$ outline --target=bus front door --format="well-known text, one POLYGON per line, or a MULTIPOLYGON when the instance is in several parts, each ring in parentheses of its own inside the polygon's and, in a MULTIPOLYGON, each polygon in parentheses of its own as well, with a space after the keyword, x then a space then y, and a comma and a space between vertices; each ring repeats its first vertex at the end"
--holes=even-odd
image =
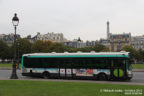
POLYGON ((111 75, 114 80, 123 80, 125 78, 126 74, 126 61, 122 59, 115 59, 117 60, 112 60, 111 67, 111 75))

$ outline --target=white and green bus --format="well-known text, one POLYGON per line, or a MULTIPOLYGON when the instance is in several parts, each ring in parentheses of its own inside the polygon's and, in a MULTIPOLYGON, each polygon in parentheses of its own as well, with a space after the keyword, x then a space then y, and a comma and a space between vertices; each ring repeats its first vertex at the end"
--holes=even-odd
POLYGON ((67 53, 69 52, 62 53, 58 53, 52 52, 54 53, 42 53, 24 54, 22 57, 22 75, 25 76, 41 76, 44 78, 55 78, 53 77, 60 78, 85 78, 101 80, 129 80, 131 79, 133 75, 132 73, 132 69, 131 65, 129 61, 129 52, 103 52, 97 53, 93 52, 87 53, 79 53, 81 52, 75 53, 67 53))

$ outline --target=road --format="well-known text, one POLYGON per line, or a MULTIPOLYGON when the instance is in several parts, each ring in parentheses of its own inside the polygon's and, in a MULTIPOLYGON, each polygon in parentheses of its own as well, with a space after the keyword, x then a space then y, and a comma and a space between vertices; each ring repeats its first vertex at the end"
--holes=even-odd
MULTIPOLYGON (((93 82, 100 83, 98 82, 103 83, 114 83, 118 84, 116 83, 125 84, 133 84, 144 85, 144 72, 133 72, 134 75, 131 81, 125 82, 121 82, 115 81, 117 82, 109 81, 98 81, 84 80, 69 80, 55 79, 50 79, 36 78, 29 77, 23 76, 21 74, 21 70, 17 70, 17 74, 20 80, 36 80, 51 81, 66 81, 66 82, 70 81, 79 82, 93 82)), ((12 70, 0 70, 0 78, 1 80, 5 80, 9 79, 10 75, 11 77, 12 70)))

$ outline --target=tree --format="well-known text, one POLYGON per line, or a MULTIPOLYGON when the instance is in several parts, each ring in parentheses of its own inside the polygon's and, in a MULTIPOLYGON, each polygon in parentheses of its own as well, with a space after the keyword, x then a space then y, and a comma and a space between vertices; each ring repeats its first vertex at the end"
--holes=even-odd
POLYGON ((53 42, 51 41, 43 41, 43 45, 42 43, 43 49, 42 48, 43 52, 51 52, 51 48, 50 47, 52 46, 53 42))
POLYGON ((51 52, 50 45, 51 47, 52 43, 51 41, 43 41, 40 40, 36 41, 36 42, 32 44, 32 52, 51 52))
POLYGON ((130 56, 131 60, 137 62, 136 60, 140 60, 141 57, 138 51, 136 51, 136 49, 131 46, 127 45, 128 46, 125 46, 121 49, 127 52, 130 52, 130 56))
POLYGON ((31 39, 31 35, 29 35, 25 38, 30 39, 31 39))
POLYGON ((138 51, 141 57, 142 62, 144 62, 144 50, 142 49, 138 50, 138 51))
POLYGON ((50 51, 53 52, 57 52, 61 53, 65 51, 65 49, 64 45, 57 42, 56 42, 52 43, 52 45, 50 47, 50 51))
POLYGON ((39 40, 38 40, 32 44, 32 52, 42 52, 43 49, 42 45, 43 47, 43 41, 39 40))
POLYGON ((79 49, 69 46, 64 46, 64 51, 67 52, 75 52, 79 49))
POLYGON ((95 51, 92 49, 94 48, 90 46, 88 47, 84 47, 76 49, 79 51, 86 52, 95 51))
POLYGON ((19 55, 22 56, 22 55, 27 53, 31 53, 31 46, 32 44, 28 41, 30 40, 24 39, 18 39, 16 42, 17 46, 17 50, 19 50, 19 55))
POLYGON ((2 59, 2 61, 6 59, 9 59, 10 58, 9 54, 10 56, 10 51, 8 45, 4 42, 1 40, 0 41, 0 59, 2 59))
POLYGON ((94 46, 93 49, 94 51, 99 52, 106 52, 110 50, 105 46, 101 44, 98 44, 94 46))
MULTIPOLYGON (((28 41, 30 40, 24 39, 18 39, 16 42, 16 54, 17 52, 16 58, 18 58, 20 59, 21 58, 23 54, 31 53, 31 46, 32 44, 28 41), (19 53, 19 57, 18 56, 18 51, 19 53)), ((10 48, 11 52, 10 50, 10 55, 11 59, 13 59, 14 49, 14 43, 10 48)))

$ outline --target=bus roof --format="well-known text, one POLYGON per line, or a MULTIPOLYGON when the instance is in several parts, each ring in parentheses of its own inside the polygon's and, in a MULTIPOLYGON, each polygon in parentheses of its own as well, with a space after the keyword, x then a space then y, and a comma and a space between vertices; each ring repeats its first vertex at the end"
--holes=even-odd
POLYGON ((96 52, 82 53, 81 52, 75 53, 70 53, 66 52, 62 53, 57 53, 53 52, 51 53, 39 53, 25 54, 22 56, 32 57, 30 58, 39 57, 50 57, 48 58, 53 57, 60 57, 58 58, 63 57, 129 57, 129 52, 96 52))

